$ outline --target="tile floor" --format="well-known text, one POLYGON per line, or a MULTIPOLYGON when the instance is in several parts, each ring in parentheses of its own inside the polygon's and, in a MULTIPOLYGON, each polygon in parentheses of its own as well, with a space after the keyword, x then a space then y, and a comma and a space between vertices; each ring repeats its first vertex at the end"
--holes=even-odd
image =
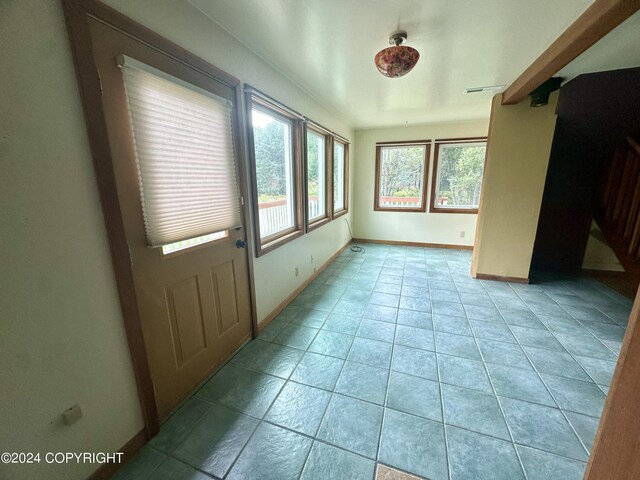
POLYGON ((470 252, 367 244, 363 255, 345 251, 273 321, 257 339, 249 343, 163 426, 161 432, 115 478, 188 479, 374 479, 376 462, 427 479, 581 480, 623 336, 631 302, 591 279, 547 278, 529 286, 470 279, 470 252))

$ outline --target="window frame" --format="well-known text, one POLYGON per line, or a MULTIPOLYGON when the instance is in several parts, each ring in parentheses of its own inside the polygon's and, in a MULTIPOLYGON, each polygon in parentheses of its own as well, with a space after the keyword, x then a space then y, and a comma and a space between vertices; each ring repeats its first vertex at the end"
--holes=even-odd
MULTIPOLYGON (((478 214, 478 208, 442 208, 435 205, 438 186, 439 174, 439 163, 440 145, 472 144, 473 143, 484 144, 486 149, 487 143, 487 137, 466 137, 463 138, 436 139, 434 152, 433 167, 431 186, 431 191, 429 207, 429 213, 474 214, 478 214)), ((483 180, 484 178, 484 165, 483 167, 483 180)), ((486 163, 486 154, 485 156, 485 165, 486 163)))
POLYGON ((426 212, 427 206, 427 196, 428 180, 431 145, 431 140, 418 140, 414 141, 376 142, 376 154, 374 180, 374 211, 387 212, 395 212, 422 213, 426 212), (422 182, 422 191, 420 196, 421 200, 421 206, 416 208, 405 208, 380 206, 379 190, 380 186, 380 169, 382 158, 381 153, 383 148, 396 147, 412 147, 414 146, 420 146, 424 147, 424 166, 422 182))
POLYGON ((348 213, 349 183, 349 142, 341 137, 334 135, 333 138, 331 152, 331 180, 332 186, 331 190, 332 202, 331 201, 332 218, 335 219, 348 213), (335 210, 333 197, 334 191, 333 175, 334 169, 334 161, 333 146, 337 143, 342 145, 344 150, 343 173, 343 206, 340 210, 335 210))
POLYGON ((303 235, 305 222, 304 201, 304 184, 302 159, 303 133, 303 119, 301 115, 261 92, 247 85, 245 89, 245 104, 246 126, 248 150, 247 154, 250 180, 252 221, 254 232, 256 257, 259 257, 303 235), (294 226, 261 239, 260 230, 259 209, 254 137, 252 118, 252 112, 254 107, 282 121, 289 123, 291 127, 292 182, 294 209, 294 226))
POLYGON ((306 231, 310 232, 328 223, 332 220, 333 196, 333 135, 331 131, 310 120, 306 119, 304 126, 304 205, 306 231), (325 192, 325 215, 312 220, 309 216, 308 172, 308 154, 307 135, 309 131, 324 138, 325 160, 324 170, 325 178, 324 184, 325 192))

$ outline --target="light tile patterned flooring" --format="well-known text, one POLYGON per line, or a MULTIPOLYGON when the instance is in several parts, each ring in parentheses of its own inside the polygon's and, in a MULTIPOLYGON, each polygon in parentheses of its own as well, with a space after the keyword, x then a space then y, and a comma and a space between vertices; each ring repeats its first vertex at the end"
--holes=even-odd
POLYGON ((519 480, 581 480, 619 350, 631 302, 594 280, 547 278, 534 285, 522 285, 470 279, 470 252, 368 244, 363 255, 345 251, 285 309, 257 339, 249 343, 163 426, 161 432, 115 478, 188 479, 373 479, 377 462, 431 480, 519 480))

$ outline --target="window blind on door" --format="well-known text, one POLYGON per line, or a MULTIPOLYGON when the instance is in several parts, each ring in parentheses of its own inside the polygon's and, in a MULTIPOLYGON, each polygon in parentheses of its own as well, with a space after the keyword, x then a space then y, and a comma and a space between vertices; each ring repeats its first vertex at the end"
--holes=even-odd
POLYGON ((233 141, 231 102, 214 94, 127 57, 119 57, 118 62, 122 70, 134 143, 139 184, 147 241, 149 245, 155 247, 241 226, 240 204, 233 141))

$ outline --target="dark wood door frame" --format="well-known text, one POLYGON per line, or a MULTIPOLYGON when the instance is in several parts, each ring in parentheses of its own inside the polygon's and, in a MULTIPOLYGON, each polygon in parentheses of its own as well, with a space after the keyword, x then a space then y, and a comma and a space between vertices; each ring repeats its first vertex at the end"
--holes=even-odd
MULTIPOLYGON (((159 432, 159 419, 138 306, 128 245, 126 239, 120 203, 118 197, 111 153, 102 103, 102 88, 95 62, 88 19, 94 19, 116 29, 175 60, 184 64, 233 88, 235 92, 234 119, 234 145, 237 152, 237 165, 241 194, 247 199, 244 131, 241 104, 242 98, 240 80, 218 69, 207 62, 107 6, 95 0, 62 0, 76 73, 104 218, 128 345, 132 361, 147 440, 159 432)), ((246 250, 251 301, 252 330, 254 337, 257 331, 253 266, 252 229, 244 228, 248 246, 246 250)), ((244 226, 248 224, 250 202, 245 200, 243 206, 244 226)))

